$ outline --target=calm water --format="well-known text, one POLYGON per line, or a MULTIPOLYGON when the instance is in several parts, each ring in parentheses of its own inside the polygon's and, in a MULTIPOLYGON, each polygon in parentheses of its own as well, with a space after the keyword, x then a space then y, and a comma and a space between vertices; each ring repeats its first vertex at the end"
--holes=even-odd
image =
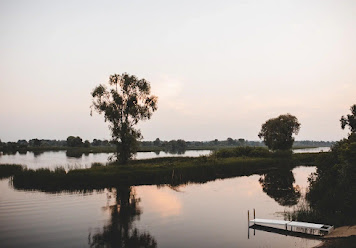
POLYGON ((330 151, 330 147, 319 147, 315 148, 311 148, 295 149, 292 151, 295 153, 313 153, 324 152, 328 152, 330 151))
POLYGON ((321 242, 259 231, 254 234, 252 229, 248 239, 247 216, 247 210, 255 208, 257 217, 266 218, 283 219, 282 212, 286 210, 290 210, 298 199, 297 189, 303 192, 307 184, 307 177, 310 173, 315 171, 315 167, 297 167, 292 172, 286 171, 264 175, 261 180, 259 175, 212 181, 204 184, 191 184, 173 188, 166 186, 162 187, 152 186, 125 187, 93 192, 89 194, 75 193, 60 193, 54 194, 32 191, 20 191, 12 188, 9 183, 9 179, 0 180, 0 247, 136 247, 140 244, 144 247, 313 247, 321 242), (281 185, 285 186, 290 192, 281 196, 281 185), (260 181, 267 182, 263 188, 260 181), (274 179, 272 183, 267 183, 270 179, 274 179))

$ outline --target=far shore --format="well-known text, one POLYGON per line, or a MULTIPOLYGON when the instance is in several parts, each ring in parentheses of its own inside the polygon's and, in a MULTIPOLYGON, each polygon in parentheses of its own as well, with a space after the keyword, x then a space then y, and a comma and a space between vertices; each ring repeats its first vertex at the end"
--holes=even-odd
MULTIPOLYGON (((36 152, 57 151, 66 151, 78 153, 114 153, 116 150, 115 146, 101 146, 79 147, 57 146, 41 146, 39 147, 27 147, 13 150, 3 151, 2 152, 6 153, 23 152, 36 152)), ((173 151, 165 149, 164 147, 152 146, 140 146, 137 151, 140 152, 164 152, 173 153, 189 151, 194 150, 196 151, 201 150, 211 150, 211 151, 223 149, 239 147, 240 146, 189 146, 182 150, 173 151)), ((291 149, 305 149, 318 148, 318 146, 295 146, 291 149)), ((264 145, 260 147, 265 147, 264 145)), ((1 148, 0 151, 1 152, 1 148)))

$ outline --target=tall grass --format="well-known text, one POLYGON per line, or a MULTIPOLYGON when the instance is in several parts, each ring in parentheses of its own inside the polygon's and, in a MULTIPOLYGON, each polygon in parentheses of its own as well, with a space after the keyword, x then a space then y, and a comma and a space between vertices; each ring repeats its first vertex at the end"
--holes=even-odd
POLYGON ((99 189, 124 185, 149 185, 154 184, 158 185, 163 184, 178 185, 192 182, 197 183, 202 183, 216 179, 255 174, 262 174, 281 165, 278 161, 268 158, 230 158, 214 160, 207 157, 202 158, 165 158, 141 161, 132 163, 126 166, 119 166, 111 164, 105 166, 97 164, 88 169, 77 169, 66 172, 64 169, 60 169, 52 171, 48 169, 40 169, 36 170, 26 169, 14 175, 13 184, 16 188, 23 189, 34 189, 48 191, 75 190, 86 189, 99 189))
POLYGON ((22 171, 24 167, 22 165, 14 164, 0 164, 0 179, 6 178, 14 175, 14 174, 22 171))
POLYGON ((58 169, 54 171, 47 169, 33 170, 27 169, 22 171, 14 176, 13 181, 15 187, 21 189, 34 189, 48 191, 75 190, 86 189, 100 189, 122 185, 149 185, 153 184, 157 185, 164 184, 176 185, 190 183, 202 183, 213 180, 231 177, 252 175, 253 174, 262 174, 280 168, 291 169, 295 166, 300 164, 291 159, 269 157, 270 152, 259 148, 253 148, 237 149, 228 149, 230 153, 227 156, 226 149, 223 153, 215 152, 209 156, 191 157, 168 157, 138 160, 134 160, 125 166, 114 163, 105 164, 95 163, 89 168, 71 169, 68 171, 58 169), (247 153, 251 157, 246 157, 247 153), (235 154, 239 154, 238 158, 235 154))
POLYGON ((244 146, 246 147, 242 147, 226 148, 220 149, 213 152, 212 155, 218 158, 243 157, 258 157, 263 158, 272 157, 273 153, 268 150, 267 148, 259 147, 254 147, 244 146))

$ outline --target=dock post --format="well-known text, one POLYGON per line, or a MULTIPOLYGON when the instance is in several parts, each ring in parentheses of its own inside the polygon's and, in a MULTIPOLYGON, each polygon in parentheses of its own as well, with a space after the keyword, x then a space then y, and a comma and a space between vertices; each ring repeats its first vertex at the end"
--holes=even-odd
POLYGON ((254 210, 253 215, 255 220, 255 209, 252 210, 254 210))
POLYGON ((249 216, 249 209, 248 211, 248 240, 250 237, 250 229, 249 216))

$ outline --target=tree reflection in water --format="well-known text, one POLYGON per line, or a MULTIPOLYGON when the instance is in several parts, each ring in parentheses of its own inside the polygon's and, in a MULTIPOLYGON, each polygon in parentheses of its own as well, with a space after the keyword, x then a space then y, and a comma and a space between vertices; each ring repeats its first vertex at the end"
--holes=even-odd
POLYGON ((135 247, 150 248, 157 247, 156 240, 150 234, 145 232, 143 233, 133 226, 133 222, 138 219, 142 212, 139 206, 140 198, 136 198, 134 190, 130 187, 121 187, 123 186, 112 189, 108 196, 110 198, 112 194, 116 199, 115 205, 108 205, 102 209, 111 211, 111 218, 109 224, 103 227, 102 231, 94 234, 94 235, 89 234, 89 241, 90 247, 119 247, 117 248, 126 247, 135 247))
POLYGON ((291 170, 283 170, 278 170, 272 171, 263 175, 259 180, 264 192, 270 197, 274 199, 276 202, 282 206, 292 206, 297 204, 299 199, 301 195, 299 186, 293 186, 295 179, 293 174, 291 170))

